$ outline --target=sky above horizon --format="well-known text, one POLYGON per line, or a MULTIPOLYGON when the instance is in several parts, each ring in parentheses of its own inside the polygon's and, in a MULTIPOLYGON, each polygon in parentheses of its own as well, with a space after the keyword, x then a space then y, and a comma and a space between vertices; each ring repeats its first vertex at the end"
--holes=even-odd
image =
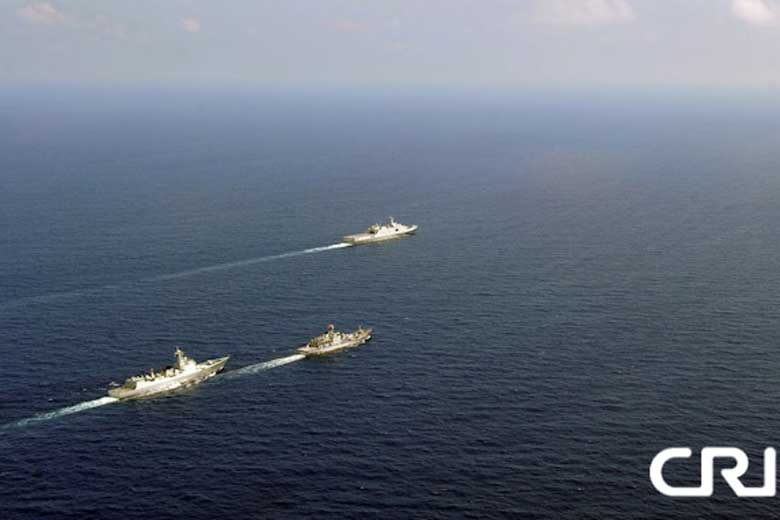
POLYGON ((463 86, 646 86, 707 85, 731 87, 780 86, 780 0, 321 0, 234 0, 226 3, 203 0, 90 0, 48 1, 0 0, 0 86, 47 84, 141 84, 323 86, 444 85, 463 86))

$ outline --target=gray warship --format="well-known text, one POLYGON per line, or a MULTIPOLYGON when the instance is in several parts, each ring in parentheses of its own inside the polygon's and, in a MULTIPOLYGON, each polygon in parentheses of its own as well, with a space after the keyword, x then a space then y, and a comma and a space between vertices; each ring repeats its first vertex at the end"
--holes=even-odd
POLYGON ((348 243, 355 245, 379 242, 404 237, 415 233, 418 228, 418 225, 407 225, 396 222, 393 217, 389 217, 388 222, 383 224, 375 224, 370 227, 363 233, 343 236, 343 240, 348 243))
POLYGON ((132 399, 147 398, 188 386, 197 384, 215 375, 223 369, 228 360, 229 356, 209 360, 199 363, 187 356, 178 346, 175 351, 176 361, 175 365, 166 367, 159 371, 152 370, 148 373, 129 378, 120 386, 112 388, 108 391, 109 396, 121 399, 132 399))
POLYGON ((298 352, 308 357, 332 354, 342 350, 359 346, 370 340, 372 336, 372 328, 365 329, 361 327, 354 331, 349 333, 344 333, 336 331, 334 325, 330 324, 327 328, 326 332, 312 339, 305 345, 297 349, 298 352))

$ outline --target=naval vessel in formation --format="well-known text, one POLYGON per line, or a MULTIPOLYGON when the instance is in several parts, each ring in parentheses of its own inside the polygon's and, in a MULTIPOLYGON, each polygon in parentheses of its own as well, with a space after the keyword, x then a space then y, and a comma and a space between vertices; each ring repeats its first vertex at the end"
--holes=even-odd
MULTIPOLYGON (((122 385, 111 388, 108 392, 109 396, 121 399, 135 399, 151 397, 180 388, 197 384, 215 375, 223 370, 229 356, 209 360, 199 363, 187 356, 178 346, 175 351, 176 363, 156 372, 152 369, 149 373, 128 378, 122 385)), ((372 336, 372 329, 359 328, 353 332, 345 333, 335 331, 335 327, 331 323, 325 333, 312 339, 306 344, 296 350, 307 357, 321 356, 335 353, 345 349, 357 347, 369 341, 372 336)), ((373 225, 364 232, 342 237, 345 242, 355 245, 378 242, 404 237, 415 233, 419 226, 400 224, 390 217, 387 223, 373 225)))
POLYGON ((348 348, 353 348, 362 345, 371 339, 372 335, 372 328, 364 329, 361 327, 354 331, 349 333, 336 332, 333 324, 329 324, 326 332, 312 339, 305 345, 297 349, 298 352, 308 357, 332 354, 348 348))
POLYGON ((134 399, 151 397, 156 395, 199 383, 215 375, 223 369, 228 360, 229 356, 209 360, 199 363, 187 356, 178 346, 175 351, 176 361, 175 366, 169 366, 157 372, 153 369, 148 373, 129 378, 120 386, 113 388, 108 391, 109 396, 121 399, 134 399))
POLYGON ((415 233, 418 228, 418 225, 407 225, 396 222, 391 216, 386 224, 375 224, 370 227, 363 233, 343 236, 343 240, 348 243, 355 245, 378 242, 407 236, 415 233))

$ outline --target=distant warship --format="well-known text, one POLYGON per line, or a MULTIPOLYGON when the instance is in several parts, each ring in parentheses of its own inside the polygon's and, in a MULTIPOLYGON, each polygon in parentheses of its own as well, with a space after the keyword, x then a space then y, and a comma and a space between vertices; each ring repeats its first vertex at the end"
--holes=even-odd
POLYGON ((298 352, 307 356, 318 356, 331 354, 345 349, 359 346, 370 340, 372 336, 372 328, 364 329, 361 327, 350 333, 344 333, 335 331, 334 325, 329 324, 325 333, 312 339, 305 345, 297 349, 298 352))
POLYGON ((375 224, 370 227, 363 233, 344 236, 343 240, 348 243, 355 245, 384 241, 414 234, 418 227, 417 225, 409 225, 399 224, 391 216, 386 224, 375 224))
POLYGON ((158 394, 174 390, 183 387, 197 384, 215 375, 223 369, 230 356, 209 360, 199 363, 185 355, 183 351, 177 347, 175 352, 176 362, 174 366, 169 366, 157 372, 152 369, 149 373, 128 378, 122 385, 109 390, 108 394, 113 397, 121 399, 132 399, 152 397, 158 394))

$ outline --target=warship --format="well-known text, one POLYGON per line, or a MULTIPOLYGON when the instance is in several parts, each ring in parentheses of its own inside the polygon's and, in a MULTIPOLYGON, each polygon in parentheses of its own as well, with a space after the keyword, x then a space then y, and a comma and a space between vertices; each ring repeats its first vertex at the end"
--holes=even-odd
POLYGON ((223 369, 228 360, 229 356, 209 360, 199 363, 186 355, 178 346, 175 351, 176 361, 175 366, 168 366, 157 372, 153 369, 148 373, 129 378, 120 386, 112 388, 108 391, 109 396, 121 399, 134 399, 151 397, 156 395, 199 383, 215 375, 223 369))
POLYGON ((325 333, 312 339, 305 345, 297 349, 298 352, 308 357, 332 354, 348 348, 353 348, 362 345, 371 339, 372 335, 372 328, 364 329, 361 327, 350 333, 336 332, 333 324, 329 324, 325 333))
POLYGON ((407 225, 396 222, 391 216, 386 224, 375 224, 370 227, 363 233, 343 236, 343 240, 348 243, 355 245, 378 242, 393 239, 404 237, 415 233, 418 228, 418 225, 407 225))

